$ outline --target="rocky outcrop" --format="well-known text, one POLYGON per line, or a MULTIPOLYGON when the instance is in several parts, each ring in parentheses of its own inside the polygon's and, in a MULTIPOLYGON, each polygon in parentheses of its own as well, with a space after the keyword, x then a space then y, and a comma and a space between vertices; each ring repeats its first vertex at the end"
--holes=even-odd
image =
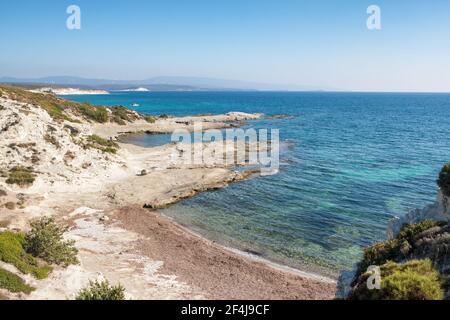
MULTIPOLYGON (((398 263, 404 263, 414 260, 422 260, 429 259, 440 274, 447 278, 450 284, 450 229, 449 225, 450 217, 450 199, 444 195, 439 191, 436 201, 422 209, 416 209, 411 211, 404 216, 393 219, 389 224, 387 232, 388 241, 372 246, 366 250, 365 259, 369 256, 378 258, 383 257, 384 260, 394 261, 398 263), (424 230, 418 230, 411 225, 419 226, 417 224, 427 225, 427 220, 437 222, 424 230), (405 226, 412 226, 410 230, 415 230, 417 233, 410 236, 404 240, 405 226), (370 254, 367 254, 367 250, 370 250, 370 254)), ((366 262, 362 261, 351 270, 345 270, 341 272, 338 282, 337 289, 337 298, 347 298, 358 283, 357 278, 363 276, 366 265, 361 266, 366 262)), ((450 298, 450 290, 446 295, 446 299, 450 298)))
POLYGON ((396 236, 402 227, 407 224, 411 224, 420 222, 425 220, 444 221, 450 221, 450 198, 443 195, 441 191, 439 191, 436 201, 433 204, 429 205, 422 209, 416 209, 411 211, 403 217, 398 217, 392 220, 389 224, 387 234, 388 238, 392 238, 396 236))

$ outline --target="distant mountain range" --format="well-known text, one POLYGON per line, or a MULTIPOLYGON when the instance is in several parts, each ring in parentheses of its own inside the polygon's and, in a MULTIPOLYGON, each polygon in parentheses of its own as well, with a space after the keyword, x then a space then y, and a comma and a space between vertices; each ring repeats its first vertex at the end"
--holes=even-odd
POLYGON ((199 91, 203 90, 214 91, 231 91, 233 90, 242 91, 246 90, 251 91, 255 90, 266 91, 322 91, 325 89, 308 86, 273 84, 262 83, 234 80, 194 77, 156 77, 143 80, 122 80, 100 79, 95 79, 67 76, 50 76, 52 77, 31 78, 0 77, 0 83, 20 84, 34 86, 44 85, 55 86, 68 86, 84 88, 107 90, 131 90, 137 88, 145 88, 151 91, 199 91))

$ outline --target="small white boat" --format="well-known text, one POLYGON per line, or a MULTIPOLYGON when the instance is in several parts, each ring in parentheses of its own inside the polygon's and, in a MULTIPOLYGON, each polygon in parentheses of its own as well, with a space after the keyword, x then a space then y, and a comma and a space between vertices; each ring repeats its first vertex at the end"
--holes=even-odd
POLYGON ((140 104, 136 103, 134 103, 133 102, 132 107, 140 107, 140 104))

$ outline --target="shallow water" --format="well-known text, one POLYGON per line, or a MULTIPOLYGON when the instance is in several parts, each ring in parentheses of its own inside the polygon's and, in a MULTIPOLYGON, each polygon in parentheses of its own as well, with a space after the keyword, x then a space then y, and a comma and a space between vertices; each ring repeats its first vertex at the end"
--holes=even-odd
MULTIPOLYGON (((280 174, 237 183, 218 191, 203 193, 166 209, 164 213, 175 218, 179 222, 210 238, 241 249, 253 251, 272 260, 296 267, 313 269, 325 274, 335 274, 338 270, 349 267, 360 258, 361 248, 384 238, 387 223, 393 216, 405 214, 409 210, 433 202, 437 189, 435 181, 441 166, 450 160, 448 137, 450 136, 450 94, 320 93, 208 92, 133 93, 128 92, 101 96, 75 96, 70 98, 95 104, 131 106, 138 102, 137 111, 152 114, 188 115, 210 113, 222 113, 231 111, 260 112, 270 115, 283 114, 293 116, 289 119, 252 121, 248 123, 257 128, 279 128, 284 147, 281 156, 280 174)), ((144 146, 151 146, 169 142, 170 138, 166 135, 130 136, 132 142, 144 146)))

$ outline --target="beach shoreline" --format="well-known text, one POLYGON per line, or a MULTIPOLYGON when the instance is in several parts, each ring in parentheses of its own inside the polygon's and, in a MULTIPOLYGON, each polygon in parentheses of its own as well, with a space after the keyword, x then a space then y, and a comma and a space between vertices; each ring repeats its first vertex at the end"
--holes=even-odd
POLYGON ((171 218, 154 211, 143 211, 138 207, 132 206, 119 209, 114 212, 111 218, 120 222, 120 226, 127 230, 132 231, 144 236, 147 240, 141 240, 138 247, 141 254, 148 255, 153 259, 159 259, 163 257, 164 264, 161 273, 177 274, 179 279, 203 293, 206 299, 247 299, 251 300, 266 299, 333 299, 336 283, 334 279, 329 278, 285 266, 212 241, 179 224, 171 218))
MULTIPOLYGON (((135 113, 137 119, 126 124, 86 122, 79 118, 79 123, 57 122, 38 106, 16 101, 3 97, 0 101, 4 129, 0 143, 0 150, 7 156, 1 159, 0 165, 8 169, 12 163, 33 167, 35 178, 34 184, 25 187, 7 184, 4 178, 0 178, 0 186, 5 192, 4 201, 20 201, 20 205, 11 210, 0 206, 0 221, 10 230, 27 230, 31 219, 51 215, 61 222, 71 226, 66 238, 75 240, 81 264, 64 269, 56 268, 49 278, 40 282, 11 268, 20 278, 37 289, 29 296, 8 295, 12 298, 27 299, 61 299, 74 298, 79 290, 94 279, 104 278, 124 286, 130 299, 333 299, 336 284, 330 279, 291 269, 221 246, 182 227, 174 221, 152 211, 172 204, 203 191, 222 188, 231 183, 258 176, 253 169, 236 171, 234 166, 221 164, 192 164, 177 160, 180 145, 176 143, 147 148, 121 143, 116 144, 117 152, 109 153, 93 148, 85 148, 74 136, 83 140, 92 136, 101 141, 114 141, 119 135, 142 132, 171 132, 176 129, 193 130, 195 122, 201 121, 204 129, 237 127, 247 120, 259 119, 262 115, 233 112, 223 115, 168 118, 159 118, 152 122, 147 122, 135 113), (58 137, 57 142, 50 136, 58 137)), ((232 145, 220 157, 235 152, 236 148, 245 146, 245 142, 219 141, 210 143, 227 143, 232 145)))

